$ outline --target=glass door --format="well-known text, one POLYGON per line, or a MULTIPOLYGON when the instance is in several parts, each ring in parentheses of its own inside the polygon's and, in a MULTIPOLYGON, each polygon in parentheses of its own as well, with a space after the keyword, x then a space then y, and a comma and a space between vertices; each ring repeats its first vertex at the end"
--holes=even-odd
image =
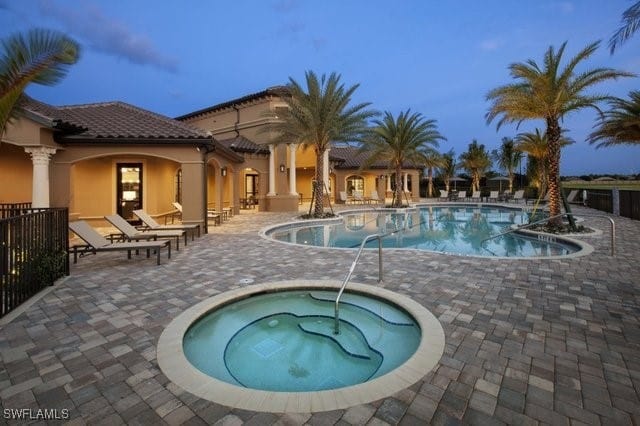
POLYGON ((116 209, 118 214, 128 221, 136 223, 137 219, 133 214, 134 210, 143 208, 142 203, 142 163, 117 163, 117 180, 116 184, 117 190, 117 202, 116 209))

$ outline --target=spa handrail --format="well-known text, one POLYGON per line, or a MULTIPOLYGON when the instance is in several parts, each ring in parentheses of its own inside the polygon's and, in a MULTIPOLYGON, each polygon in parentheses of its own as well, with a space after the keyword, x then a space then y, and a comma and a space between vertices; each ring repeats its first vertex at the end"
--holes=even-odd
POLYGON ((378 258, 379 270, 378 283, 383 282, 383 273, 382 250, 382 239, 386 234, 371 234, 364 238, 360 246, 356 256, 345 278, 336 298, 335 303, 334 332, 334 334, 339 334, 339 305, 340 299, 355 269, 357 263, 362 253, 367 242, 377 238, 378 242, 378 258))
POLYGON ((482 245, 487 241, 498 237, 504 235, 512 233, 517 231, 523 229, 542 223, 546 222, 552 219, 564 216, 575 216, 598 217, 605 218, 609 220, 611 224, 611 256, 615 256, 615 222, 610 216, 599 214, 577 213, 579 214, 567 213, 563 213, 549 217, 527 224, 513 228, 503 232, 493 235, 482 240, 480 243, 482 245))

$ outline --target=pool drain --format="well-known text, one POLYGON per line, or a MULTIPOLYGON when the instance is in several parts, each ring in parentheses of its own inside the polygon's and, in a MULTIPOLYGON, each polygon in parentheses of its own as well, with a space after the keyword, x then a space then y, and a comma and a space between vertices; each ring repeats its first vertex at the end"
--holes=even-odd
POLYGON ((239 280, 239 284, 250 284, 254 282, 254 280, 250 278, 244 278, 239 280))

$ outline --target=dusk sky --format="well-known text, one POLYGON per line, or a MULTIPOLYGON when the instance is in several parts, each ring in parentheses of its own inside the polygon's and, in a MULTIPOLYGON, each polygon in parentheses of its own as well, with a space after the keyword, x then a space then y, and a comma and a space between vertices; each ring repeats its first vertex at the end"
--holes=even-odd
MULTIPOLYGON (((347 85, 360 84, 355 96, 355 102, 371 101, 373 109, 395 113, 409 108, 437 121, 440 132, 449 140, 440 144, 441 152, 453 149, 458 156, 474 138, 491 149, 499 147, 501 138, 545 126, 542 121, 523 123, 519 129, 508 125, 497 131, 495 123, 486 125, 485 116, 489 103, 484 99, 490 89, 512 82, 507 65, 532 59, 540 64, 547 48, 568 41, 565 58, 570 58, 592 41, 603 40, 600 49, 580 68, 609 67, 640 74, 640 32, 610 55, 606 42, 619 26, 622 12, 634 3, 626 0, 529 0, 405 1, 345 0, 183 1, 0 0, 0 37, 37 27, 61 30, 83 45, 82 57, 61 84, 53 87, 28 86, 27 94, 55 106, 118 100, 173 117, 289 82, 289 76, 301 82, 307 69, 319 74, 337 71, 347 85)), ((621 173, 640 173, 640 146, 596 149, 584 141, 595 123, 596 111, 590 110, 569 115, 562 124, 576 143, 562 151, 562 175, 621 173)), ((596 92, 627 98, 629 91, 640 88, 638 77, 622 79, 597 86, 596 92)))

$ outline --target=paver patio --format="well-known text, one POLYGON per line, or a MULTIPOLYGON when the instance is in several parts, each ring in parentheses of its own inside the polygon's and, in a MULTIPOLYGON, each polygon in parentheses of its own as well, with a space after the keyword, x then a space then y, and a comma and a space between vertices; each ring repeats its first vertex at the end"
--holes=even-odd
MULTIPOLYGON (((438 317, 446 333, 446 350, 437 367, 411 387, 380 401, 333 412, 277 415, 239 410, 200 399, 172 384, 157 367, 155 346, 164 327, 183 310, 212 295, 241 286, 241 279, 250 278, 256 283, 290 279, 343 279, 355 253, 281 244, 258 237, 259 228, 293 219, 293 214, 243 212, 177 252, 156 267, 155 260, 137 256, 128 261, 122 253, 104 253, 79 259, 78 265, 72 265, 71 276, 59 281, 46 295, 0 329, 0 398, 3 414, 0 422, 14 424, 5 416, 5 409, 69 409, 70 419, 57 423, 76 424, 307 424, 318 425, 345 424, 609 424, 640 424, 640 222, 617 217, 617 256, 610 257, 608 221, 588 217, 584 222, 603 231, 603 235, 580 237, 596 248, 593 255, 572 259, 552 260, 488 259, 399 250, 384 250, 385 288, 407 295, 425 306, 438 317)), ((352 280, 377 286, 377 255, 365 254, 352 280)), ((575 211, 597 212, 577 207, 575 211)))

